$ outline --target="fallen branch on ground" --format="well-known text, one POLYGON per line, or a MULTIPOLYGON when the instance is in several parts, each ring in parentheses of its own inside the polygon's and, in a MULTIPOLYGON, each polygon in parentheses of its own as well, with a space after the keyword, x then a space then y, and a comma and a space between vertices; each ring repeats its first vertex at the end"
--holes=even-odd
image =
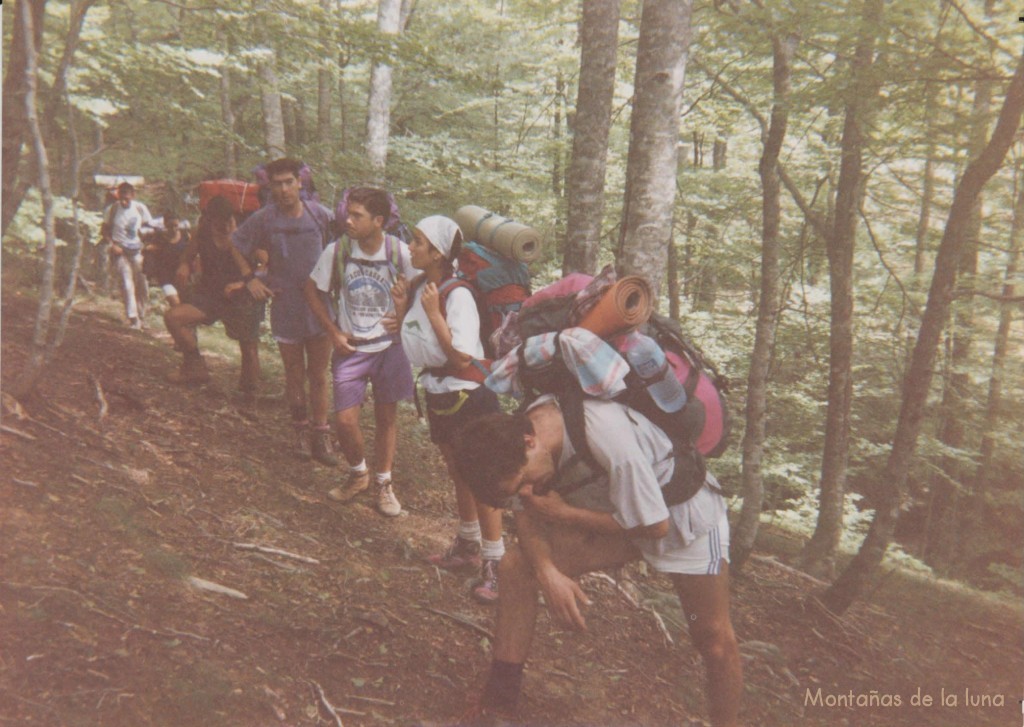
POLYGON ((465 617, 429 607, 423 606, 419 606, 420 609, 445 617, 453 621, 479 633, 487 637, 493 641, 494 637, 492 633, 488 630, 469 619, 465 617))
POLYGON ((100 407, 98 417, 99 420, 104 419, 109 410, 109 405, 100 382, 96 376, 90 374, 89 378, 94 388, 95 395, 100 407))
POLYGON ((289 552, 281 549, 249 543, 233 543, 234 547, 241 550, 254 551, 280 556, 312 564, 321 564, 318 559, 289 552))
POLYGON ((36 437, 35 436, 6 425, 0 425, 0 431, 17 436, 29 441, 35 441, 36 437))
POLYGON ((190 576, 187 580, 187 582, 199 589, 208 591, 224 595, 241 600, 248 600, 248 596, 243 592, 194 576, 190 576))

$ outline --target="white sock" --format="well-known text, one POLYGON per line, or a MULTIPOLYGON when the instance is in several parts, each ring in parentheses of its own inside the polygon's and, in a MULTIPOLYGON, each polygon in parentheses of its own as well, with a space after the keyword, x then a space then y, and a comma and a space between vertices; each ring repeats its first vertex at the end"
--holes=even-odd
POLYGON ((380 472, 376 473, 375 480, 378 485, 383 484, 391 480, 391 472, 390 471, 386 472, 380 472))
POLYGON ((350 466, 350 471, 355 474, 360 474, 364 473, 368 471, 368 467, 365 458, 360 463, 354 466, 350 466))
POLYGON ((505 555, 505 548, 503 539, 499 538, 498 540, 494 541, 483 539, 481 541, 481 557, 485 560, 499 560, 505 555))
POLYGON ((482 537, 478 519, 470 522, 460 521, 457 533, 459 538, 468 541, 480 542, 482 537))

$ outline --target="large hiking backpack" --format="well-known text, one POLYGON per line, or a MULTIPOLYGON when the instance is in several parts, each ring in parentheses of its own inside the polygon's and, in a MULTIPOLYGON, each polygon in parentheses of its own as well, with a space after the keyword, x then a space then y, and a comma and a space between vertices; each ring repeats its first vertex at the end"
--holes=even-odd
MULTIPOLYGON (((298 176, 301 186, 299 198, 306 202, 320 202, 320 198, 313 180, 312 171, 308 164, 302 161, 298 176)), ((253 169, 252 174, 259 187, 259 207, 265 206, 271 201, 270 178, 266 168, 266 164, 261 164, 253 169)))
MULTIPOLYGON (((402 222, 396 200, 391 192, 385 192, 390 205, 389 219, 383 231, 387 234, 391 234, 407 244, 412 240, 411 230, 402 222)), ((345 234, 345 230, 348 213, 349 196, 354 188, 349 187, 343 190, 335 209, 335 219, 339 235, 345 234)))
MULTIPOLYGON (((672 374, 686 392, 686 404, 674 412, 665 411, 655 400, 640 375, 632 366, 625 379, 626 389, 612 398, 641 413, 667 434, 676 449, 676 474, 663 491, 668 505, 683 502, 693 496, 703 484, 705 475, 704 458, 721 456, 728 443, 729 420, 725 397, 728 383, 695 345, 686 338, 677 322, 654 313, 638 331, 652 338, 663 351, 672 374)), ((554 393, 559 401, 573 447, 593 468, 597 465, 587 445, 584 429, 583 402, 589 395, 583 392, 579 382, 559 358, 535 368, 528 367, 520 346, 518 375, 528 403, 543 394, 554 393)), ((566 279, 540 290, 524 303, 515 321, 522 340, 544 333, 555 332, 574 325, 575 294, 590 282, 590 276, 573 273, 572 280, 566 279)), ((626 360, 627 336, 618 334, 606 342, 626 360)))
POLYGON ((223 196, 230 202, 236 214, 245 216, 259 209, 261 205, 260 196, 261 192, 258 185, 244 181, 229 179, 204 180, 198 184, 199 207, 201 212, 205 211, 208 204, 215 196, 223 196))

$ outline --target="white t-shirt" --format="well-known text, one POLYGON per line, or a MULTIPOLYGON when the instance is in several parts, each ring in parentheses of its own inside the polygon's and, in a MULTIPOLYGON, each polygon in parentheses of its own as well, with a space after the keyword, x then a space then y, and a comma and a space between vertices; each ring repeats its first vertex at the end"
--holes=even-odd
POLYGON ((373 353, 385 350, 392 342, 381 322, 385 315, 395 311, 390 291, 397 274, 402 273, 410 280, 419 272, 412 266, 407 245, 397 238, 391 236, 391 245, 398 248, 398 271, 393 270, 393 259, 387 255, 387 242, 382 243, 379 250, 373 255, 366 255, 357 244, 346 239, 330 244, 324 249, 310 275, 319 290, 329 292, 335 261, 335 252, 337 244, 352 245, 349 261, 346 267, 336 310, 332 311, 339 328, 345 335, 357 339, 353 345, 356 350, 365 353, 373 353))
MULTIPOLYGON (((425 285, 418 285, 401 329, 403 348, 413 367, 441 367, 447 364, 447 358, 422 305, 422 295, 425 285)), ((453 348, 481 360, 485 354, 480 338, 480 317, 471 291, 463 287, 456 287, 448 294, 445 306, 445 317, 452 336, 453 348)), ((445 393, 453 391, 476 389, 480 384, 453 376, 440 377, 427 373, 420 378, 425 391, 431 393, 445 393)))
POLYGON ((110 223, 112 241, 123 248, 130 250, 140 249, 142 245, 140 231, 143 225, 149 223, 152 219, 149 209, 142 203, 132 199, 127 207, 122 207, 120 203, 116 202, 109 206, 105 212, 104 219, 110 223))
MULTIPOLYGON (((660 489, 670 481, 675 465, 670 441, 663 431, 640 413, 616 402, 588 399, 584 403, 586 435, 592 454, 604 471, 595 473, 575 455, 569 436, 565 433, 555 489, 572 506, 609 513, 625 529, 655 524, 668 518, 669 533, 661 539, 638 538, 633 540, 647 561, 660 572, 679 572, 680 552, 697 538, 713 529, 726 516, 726 506, 713 475, 709 471, 703 488, 685 502, 667 508, 660 489), (578 489, 573 489, 576 482, 589 482, 578 489)), ((556 400, 549 395, 538 399, 530 408, 556 400)))

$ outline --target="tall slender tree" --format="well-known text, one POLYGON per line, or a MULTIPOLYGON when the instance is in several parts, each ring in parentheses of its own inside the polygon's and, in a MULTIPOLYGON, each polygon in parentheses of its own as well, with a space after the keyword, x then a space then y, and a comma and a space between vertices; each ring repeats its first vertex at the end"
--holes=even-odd
POLYGON ((682 94, 691 35, 692 0, 646 0, 643 4, 634 84, 635 95, 631 120, 623 220, 617 265, 620 272, 642 274, 650 281, 657 300, 660 295, 672 232, 678 162, 679 130, 682 94))
POLYGON ((573 142, 571 162, 566 181, 567 211, 566 241, 563 262, 563 274, 580 271, 592 274, 596 272, 604 209, 605 177, 617 59, 617 44, 621 0, 583 0, 579 34, 580 44, 580 72, 576 109, 572 123, 573 142))
POLYGON ((865 180, 863 157, 868 140, 867 128, 877 105, 881 74, 874 68, 876 40, 882 29, 884 0, 864 0, 859 35, 850 70, 850 80, 847 86, 839 172, 833 222, 827 242, 830 282, 830 340, 828 403, 820 485, 819 514, 815 530, 803 554, 804 565, 810 572, 827 577, 834 575, 835 557, 842 531, 851 425, 854 290, 853 266, 858 212, 861 206, 865 180))
MULTIPOLYGON (((392 68, 390 64, 378 59, 372 67, 370 80, 366 129, 366 152, 371 174, 376 183, 383 183, 385 179, 388 144, 390 132, 390 107, 392 92, 392 68)), ((386 40, 400 32, 402 0, 379 0, 377 19, 377 30, 386 40)))
POLYGON ((982 189, 1001 166, 1019 128, 1024 107, 1024 57, 1022 55, 1007 89, 1005 99, 994 132, 982 152, 966 168, 957 186, 935 261, 934 272, 916 343, 903 384, 903 396, 892 447, 875 498, 875 515, 866 538, 854 559, 822 597, 826 605, 836 612, 844 612, 863 591, 866 584, 881 562, 892 540, 906 488, 910 465, 914 455, 932 379, 935 356, 953 296, 959 260, 966 244, 971 211, 982 189))
POLYGON ((752 351, 746 396, 745 431, 742 446, 742 470, 743 506, 735 537, 734 563, 740 569, 753 549, 763 503, 763 481, 761 467, 766 434, 767 386, 780 306, 781 277, 780 272, 780 251, 781 185, 778 173, 778 162, 788 123, 791 67, 798 42, 797 36, 777 34, 772 38, 773 56, 773 85, 774 99, 769 126, 763 129, 763 151, 759 166, 762 189, 762 236, 760 292, 754 346, 752 351))

